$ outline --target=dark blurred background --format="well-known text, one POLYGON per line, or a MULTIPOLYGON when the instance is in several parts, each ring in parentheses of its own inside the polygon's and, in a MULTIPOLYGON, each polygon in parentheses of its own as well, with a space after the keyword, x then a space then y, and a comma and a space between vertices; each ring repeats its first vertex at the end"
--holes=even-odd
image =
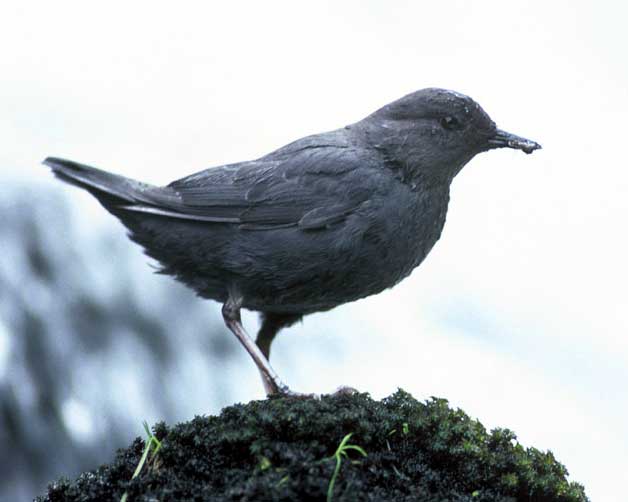
POLYGON ((226 369, 236 348, 207 302, 199 302, 189 290, 138 265, 143 258, 121 233, 95 231, 82 236, 63 191, 53 191, 35 184, 4 185, 0 202, 0 365, 0 500, 25 500, 42 491, 46 484, 62 475, 73 476, 88 468, 95 468, 141 431, 141 419, 178 421, 229 402, 233 384, 226 369))

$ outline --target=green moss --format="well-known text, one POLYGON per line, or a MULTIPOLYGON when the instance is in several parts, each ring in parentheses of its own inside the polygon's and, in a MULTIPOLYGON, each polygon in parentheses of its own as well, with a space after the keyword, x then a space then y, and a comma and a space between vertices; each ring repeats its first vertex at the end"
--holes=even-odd
POLYGON ((72 482, 63 480, 50 486, 48 494, 40 500, 58 501, 118 500, 126 490, 130 501, 155 500, 261 501, 325 500, 337 462, 334 456, 342 440, 351 432, 351 441, 369 454, 365 457, 351 450, 334 480, 333 501, 562 501, 587 501, 583 487, 567 481, 567 471, 551 454, 524 448, 515 441, 515 435, 507 429, 496 429, 489 434, 481 424, 459 410, 452 410, 442 398, 420 403, 401 390, 390 397, 378 402, 364 394, 325 397, 321 400, 305 399, 273 399, 228 407, 217 417, 197 417, 193 420, 170 428, 160 423, 155 428, 155 436, 162 442, 158 462, 130 480, 143 452, 143 442, 138 439, 111 463, 72 482))

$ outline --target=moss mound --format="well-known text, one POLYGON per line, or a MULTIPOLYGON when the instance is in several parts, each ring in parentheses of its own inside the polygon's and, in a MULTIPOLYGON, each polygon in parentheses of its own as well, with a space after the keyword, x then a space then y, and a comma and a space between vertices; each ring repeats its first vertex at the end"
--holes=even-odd
POLYGON ((135 478, 131 479, 146 445, 138 437, 128 450, 121 450, 114 461, 71 482, 62 480, 50 486, 47 495, 38 500, 60 501, 120 500, 126 491, 128 501, 171 500, 242 501, 290 501, 327 500, 330 495, 334 501, 587 501, 582 486, 567 481, 567 471, 551 454, 518 445, 511 430, 497 429, 488 433, 480 423, 471 419, 463 411, 450 409, 446 400, 434 399, 422 404, 401 390, 390 397, 378 402, 363 394, 324 397, 320 400, 278 398, 225 408, 219 416, 197 417, 190 422, 168 427, 163 423, 155 426, 154 433, 163 445, 135 478), (366 457, 355 447, 335 456, 341 442, 351 433, 344 446, 355 445, 365 450, 366 457))

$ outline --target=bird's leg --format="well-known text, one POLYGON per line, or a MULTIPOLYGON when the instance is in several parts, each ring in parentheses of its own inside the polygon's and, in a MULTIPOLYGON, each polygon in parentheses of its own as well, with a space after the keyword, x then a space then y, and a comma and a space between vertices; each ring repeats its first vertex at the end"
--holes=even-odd
POLYGON ((280 379, 277 374, 273 369, 262 351, 246 332, 242 325, 240 312, 241 306, 239 302, 230 297, 222 308, 223 318, 227 327, 232 331, 245 348, 254 361, 263 377, 264 386, 268 395, 279 394, 290 394, 290 390, 280 379))
MULTIPOLYGON (((256 337, 256 343, 266 358, 269 359, 270 349, 273 340, 281 329, 288 327, 301 320, 303 316, 300 314, 285 314, 269 313, 262 313, 262 325, 256 337)), ((351 395, 359 393, 357 389, 347 386, 340 386, 331 395, 335 396, 346 395, 351 395)), ((261 374, 264 386, 268 393, 269 386, 269 382, 267 382, 263 373, 261 374)), ((303 397, 317 397, 319 396, 298 394, 292 393, 292 395, 303 397)))
POLYGON ((256 343, 267 359, 269 359, 270 347, 275 337, 281 329, 292 325, 302 319, 302 315, 298 314, 288 314, 262 313, 262 325, 257 335, 256 343))
MULTIPOLYGON (((269 360, 270 349, 272 342, 277 334, 282 328, 287 327, 300 320, 302 316, 298 314, 286 314, 262 313, 262 325, 257 335, 256 343, 264 356, 269 360)), ((271 395, 272 383, 268 381, 264 373, 260 371, 263 383, 267 393, 271 395)))

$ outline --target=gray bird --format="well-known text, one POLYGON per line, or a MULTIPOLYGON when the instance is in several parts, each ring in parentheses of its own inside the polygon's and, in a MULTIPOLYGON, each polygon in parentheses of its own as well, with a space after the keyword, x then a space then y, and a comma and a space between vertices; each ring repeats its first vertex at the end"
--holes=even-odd
POLYGON ((161 270, 195 290, 199 296, 221 302, 224 321, 255 361, 268 394, 292 393, 269 364, 270 345, 279 331, 311 313, 329 310, 339 305, 372 295, 394 286, 422 262, 441 235, 445 221, 452 178, 478 153, 506 146, 529 153, 542 147, 537 143, 500 130, 478 104, 467 96, 448 90, 430 88, 414 92, 383 107, 357 123, 335 130, 302 138, 256 160, 210 168, 160 187, 141 182, 67 160, 49 157, 44 161, 58 178, 87 190, 129 229, 129 236, 162 266, 161 270), (263 320, 255 343, 243 328, 239 311, 244 308, 260 312, 263 320))

